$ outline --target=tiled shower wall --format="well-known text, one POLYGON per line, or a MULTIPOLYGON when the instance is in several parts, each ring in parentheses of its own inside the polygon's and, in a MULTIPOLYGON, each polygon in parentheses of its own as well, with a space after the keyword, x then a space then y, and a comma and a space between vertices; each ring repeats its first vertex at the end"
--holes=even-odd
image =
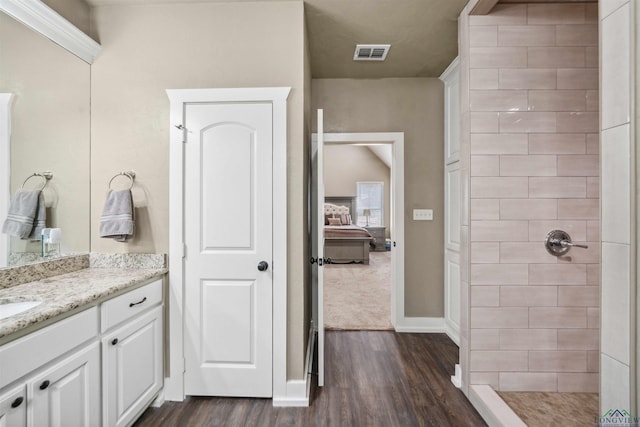
POLYGON ((461 152, 470 159, 469 200, 468 236, 470 269, 468 274, 470 310, 468 314, 469 376, 470 384, 489 384, 501 391, 516 390, 577 392, 598 392, 600 276, 598 62, 598 12, 596 3, 566 3, 562 4, 498 4, 489 15, 469 17, 467 31, 461 30, 461 56, 468 72, 461 87, 470 89, 462 95, 463 109, 468 105, 468 115, 463 115, 468 131, 468 147, 461 152), (546 234, 553 229, 567 230, 574 242, 587 243, 590 249, 573 248, 565 257, 557 258, 546 253, 543 243, 546 234))

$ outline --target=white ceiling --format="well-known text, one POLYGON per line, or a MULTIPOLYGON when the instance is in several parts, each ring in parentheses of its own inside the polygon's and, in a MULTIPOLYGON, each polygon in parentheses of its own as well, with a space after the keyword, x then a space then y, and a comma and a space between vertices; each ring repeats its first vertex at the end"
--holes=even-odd
MULTIPOLYGON (((372 78, 395 77, 437 77, 457 55, 457 17, 468 0, 289 0, 294 1, 304 1, 311 60, 311 69, 313 78, 372 78), (386 62, 353 62, 354 46, 358 44, 392 44, 386 62)), ((134 4, 244 1, 240 0, 85 0, 92 6, 113 4, 124 5, 134 4)))

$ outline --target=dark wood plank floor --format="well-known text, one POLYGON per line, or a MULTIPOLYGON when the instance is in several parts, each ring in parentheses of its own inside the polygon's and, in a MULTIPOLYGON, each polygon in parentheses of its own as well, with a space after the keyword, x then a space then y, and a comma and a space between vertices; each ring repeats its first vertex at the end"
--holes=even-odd
POLYGON ((368 426, 485 426, 484 422, 460 390, 456 389, 450 381, 454 366, 458 359, 458 347, 444 334, 401 334, 383 331, 326 331, 326 387, 314 388, 311 405, 307 408, 273 408, 271 399, 254 399, 191 397, 181 403, 167 402, 160 408, 149 408, 136 423, 137 427, 148 426, 368 426))

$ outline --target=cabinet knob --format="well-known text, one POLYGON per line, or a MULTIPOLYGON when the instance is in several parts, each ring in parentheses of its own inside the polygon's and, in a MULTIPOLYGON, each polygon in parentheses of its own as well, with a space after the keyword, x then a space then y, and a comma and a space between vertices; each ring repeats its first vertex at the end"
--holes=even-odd
POLYGON ((46 380, 42 382, 40 386, 39 385, 40 390, 45 390, 50 385, 50 381, 48 380, 46 380))
POLYGON ((118 339, 116 338, 114 338, 111 342, 112 345, 116 345, 118 343, 118 339))
POLYGON ((24 399, 23 397, 18 397, 12 402, 11 406, 12 408, 16 408, 21 405, 24 399))

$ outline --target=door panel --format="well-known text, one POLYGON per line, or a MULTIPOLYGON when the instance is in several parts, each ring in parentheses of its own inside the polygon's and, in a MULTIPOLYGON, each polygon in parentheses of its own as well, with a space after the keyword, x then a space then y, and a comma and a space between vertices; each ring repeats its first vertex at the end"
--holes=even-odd
POLYGON ((210 345, 202 345, 202 362, 208 364, 233 364, 238 365, 254 363, 255 357, 253 353, 255 349, 252 344, 255 340, 255 320, 252 308, 255 303, 255 281, 203 281, 202 302, 203 323, 202 334, 202 340, 210 345), (215 343, 227 343, 216 347, 215 343))
POLYGON ((186 246, 185 269, 185 392, 192 395, 271 397, 272 391, 272 152, 272 103, 198 103, 185 105, 185 242, 186 246), (269 268, 259 272, 257 267, 262 260, 269 268))
POLYGON ((202 232, 203 239, 202 250, 253 250, 253 224, 255 216, 255 200, 253 164, 255 163, 254 130, 234 123, 225 123, 202 130, 202 152, 201 161, 202 179, 200 184, 202 189, 202 232), (219 176, 224 170, 224 180, 219 176))

